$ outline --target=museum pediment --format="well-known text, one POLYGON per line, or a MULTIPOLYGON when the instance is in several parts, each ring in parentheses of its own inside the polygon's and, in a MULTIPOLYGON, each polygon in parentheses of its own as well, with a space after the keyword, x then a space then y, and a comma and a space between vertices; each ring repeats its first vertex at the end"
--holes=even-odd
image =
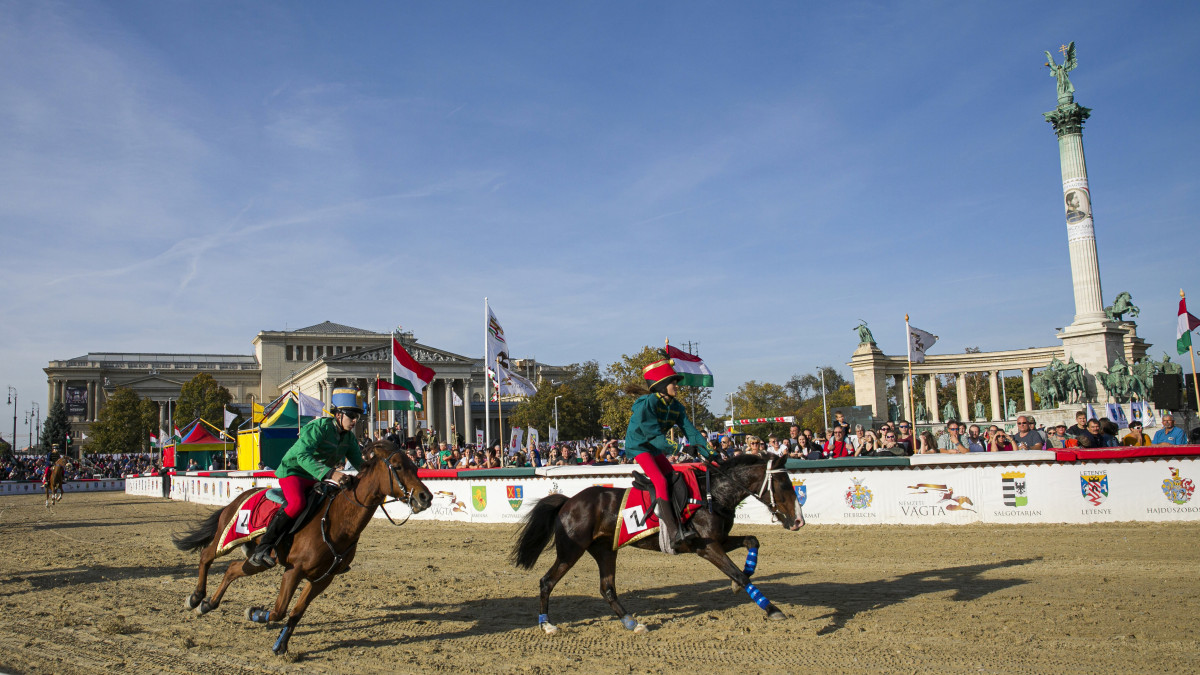
MULTIPOLYGON (((423 364, 460 364, 469 366, 474 363, 473 359, 449 352, 414 343, 406 346, 407 350, 414 359, 423 364)), ((385 344, 378 347, 361 349, 325 358, 326 363, 343 362, 374 362, 379 361, 390 362, 392 357, 390 346, 385 344)))

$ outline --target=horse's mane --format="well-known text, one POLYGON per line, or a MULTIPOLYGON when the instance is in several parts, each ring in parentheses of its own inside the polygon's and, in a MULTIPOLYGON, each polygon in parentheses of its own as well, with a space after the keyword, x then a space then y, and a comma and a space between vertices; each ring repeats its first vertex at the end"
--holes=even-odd
POLYGON ((766 458, 762 456, 750 454, 742 454, 731 457, 718 465, 722 470, 729 471, 745 466, 765 464, 766 458))

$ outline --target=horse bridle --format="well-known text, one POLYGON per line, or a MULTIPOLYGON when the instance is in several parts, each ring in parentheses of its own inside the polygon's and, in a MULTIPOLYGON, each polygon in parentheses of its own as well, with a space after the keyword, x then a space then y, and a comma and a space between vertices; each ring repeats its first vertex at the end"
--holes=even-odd
MULTIPOLYGON (((403 526, 413 514, 411 506, 411 501, 414 491, 406 487, 404 483, 397 474, 396 469, 386 457, 382 461, 386 464, 390 476, 388 492, 383 501, 378 505, 393 526, 403 526), (403 502, 410 507, 410 513, 399 523, 393 520, 385 507, 387 503, 403 502), (398 485, 403 495, 402 497, 392 497, 391 487, 393 483, 398 485)), ((371 508, 359 500, 356 493, 357 481, 354 488, 348 491, 353 502, 363 508, 371 508)))
POLYGON ((776 507, 775 493, 772 476, 781 473, 786 473, 786 468, 783 467, 772 469, 772 463, 774 458, 769 457, 764 472, 764 481, 757 494, 754 495, 760 502, 768 506, 773 518, 783 521, 783 516, 776 507), (769 496, 770 503, 763 499, 763 494, 765 490, 769 496))
MULTIPOLYGON (((769 509, 773 519, 782 522, 785 516, 778 510, 772 476, 776 474, 786 473, 786 469, 782 466, 778 468, 772 468, 773 457, 768 457, 766 466, 764 470, 764 477, 763 484, 756 493, 742 486, 748 496, 752 496, 769 509), (763 498, 764 491, 767 495, 769 500, 763 498)), ((714 464, 708 464, 705 471, 715 471, 725 476, 738 485, 742 485, 735 481, 714 464)), ((708 489, 707 500, 711 509, 712 503, 711 489, 708 489)))

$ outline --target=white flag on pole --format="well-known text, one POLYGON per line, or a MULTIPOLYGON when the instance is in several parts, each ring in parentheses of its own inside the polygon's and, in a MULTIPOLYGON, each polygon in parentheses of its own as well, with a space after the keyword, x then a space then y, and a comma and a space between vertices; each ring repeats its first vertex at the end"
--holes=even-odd
POLYGON ((938 336, 925 331, 908 325, 908 338, 909 360, 916 363, 921 363, 925 361, 925 355, 927 351, 938 340, 938 336))
POLYGON ((538 430, 534 427, 529 427, 528 432, 528 441, 527 445, 531 448, 536 448, 539 443, 539 434, 538 430))
POLYGON ((459 407, 463 405, 463 401, 456 392, 452 392, 453 400, 453 406, 459 407))
POLYGON ((229 428, 237 417, 237 413, 230 412, 227 408, 223 408, 224 416, 224 427, 229 428))
POLYGON ((520 448, 524 433, 524 429, 519 427, 514 427, 511 431, 509 450, 510 454, 515 453, 520 448))
POLYGON ((556 444, 558 441, 558 429, 555 427, 550 427, 548 434, 548 442, 551 444, 556 444))

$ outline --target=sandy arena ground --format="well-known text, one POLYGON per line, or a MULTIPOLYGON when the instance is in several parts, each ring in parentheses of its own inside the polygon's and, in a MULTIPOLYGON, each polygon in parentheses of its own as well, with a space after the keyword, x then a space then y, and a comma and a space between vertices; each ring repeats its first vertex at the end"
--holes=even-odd
MULTIPOLYGON (((756 582, 790 619, 773 623, 711 565, 693 556, 674 557, 627 548, 618 559, 617 586, 627 607, 651 629, 640 637, 623 629, 598 594, 596 566, 586 555, 552 596, 551 618, 564 631, 551 638, 536 628, 537 580, 553 558, 545 553, 535 572, 518 571, 504 563, 514 527, 412 522, 398 529, 378 520, 365 531, 353 569, 313 603, 282 658, 269 653, 280 627, 251 624, 242 617, 247 606, 272 604, 281 574, 278 569, 234 583, 220 608, 201 618, 181 609, 195 582, 196 556, 176 551, 168 537, 209 513, 211 507, 111 493, 71 494, 49 514, 39 496, 0 497, 0 671, 12 673, 216 673, 571 672, 770 672, 887 671, 900 672, 1196 672, 1200 659, 1196 618, 1200 611, 1200 524, 1064 526, 807 527, 795 534, 776 527, 735 527, 762 539, 756 582)), ((208 589, 213 591, 230 557, 217 561, 208 589)))

